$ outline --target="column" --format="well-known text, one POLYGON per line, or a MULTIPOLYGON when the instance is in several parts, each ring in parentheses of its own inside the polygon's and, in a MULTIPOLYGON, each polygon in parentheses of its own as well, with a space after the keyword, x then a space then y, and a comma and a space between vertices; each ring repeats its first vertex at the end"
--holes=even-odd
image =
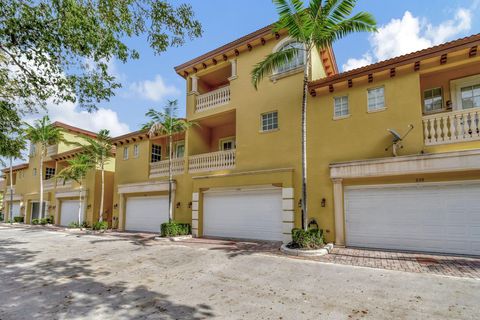
POLYGON ((199 234, 198 230, 199 212, 199 194, 198 192, 194 192, 193 194, 192 192, 192 235, 197 238, 199 234))
POLYGON ((191 78, 191 93, 194 94, 198 94, 198 79, 199 79, 196 75, 192 75, 191 78))
POLYGON ((229 61, 231 65, 231 76, 227 79, 230 81, 237 79, 237 61, 238 60, 234 59, 229 60, 229 61))
POLYGON ((283 234, 283 243, 289 243, 292 239, 291 235, 291 231, 294 227, 294 188, 282 188, 282 206, 283 228, 282 232, 283 234))
POLYGON ((56 225, 60 225, 60 207, 61 203, 59 199, 57 197, 55 200, 55 206, 54 223, 56 225))
POLYGON ((344 216, 343 193, 343 179, 333 179, 334 203, 335 227, 335 244, 338 246, 345 246, 344 220, 344 216))
POLYGON ((118 221, 118 230, 120 231, 124 231, 125 229, 125 197, 123 193, 122 193, 120 194, 119 195, 118 204, 119 208, 118 221))

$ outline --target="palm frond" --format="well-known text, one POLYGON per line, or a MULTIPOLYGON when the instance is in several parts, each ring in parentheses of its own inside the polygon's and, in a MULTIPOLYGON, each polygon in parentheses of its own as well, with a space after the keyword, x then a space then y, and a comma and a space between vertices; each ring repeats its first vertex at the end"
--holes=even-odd
POLYGON ((279 20, 274 26, 274 33, 284 29, 288 30, 289 36, 295 39, 303 42, 307 40, 305 30, 308 23, 310 19, 309 19, 304 7, 303 1, 299 0, 273 0, 274 5, 275 4, 277 12, 279 16, 279 20))
POLYGON ((298 54, 300 49, 293 47, 280 51, 272 53, 267 56, 260 62, 255 65, 251 73, 251 80, 254 87, 258 90, 258 85, 263 78, 267 75, 271 74, 277 69, 287 64, 293 60, 298 54))

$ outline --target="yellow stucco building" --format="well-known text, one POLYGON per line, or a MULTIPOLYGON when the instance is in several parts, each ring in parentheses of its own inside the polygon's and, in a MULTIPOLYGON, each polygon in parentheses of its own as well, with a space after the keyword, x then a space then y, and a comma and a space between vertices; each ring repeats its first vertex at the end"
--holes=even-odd
MULTIPOLYGON (((10 206, 11 195, 10 180, 10 172, 9 168, 2 170, 5 177, 4 190, 4 207, 8 217, 23 216, 24 222, 30 224, 32 220, 39 217, 40 189, 39 175, 43 176, 44 192, 44 217, 53 216, 55 224, 66 226, 74 221, 78 221, 80 186, 76 181, 63 181, 54 179, 55 174, 67 166, 67 161, 83 150, 77 145, 86 143, 84 136, 95 138, 97 134, 59 122, 52 124, 61 129, 65 141, 48 147, 47 154, 43 164, 43 172, 39 172, 40 152, 40 145, 31 145, 28 157, 28 163, 21 164, 13 167, 12 180, 13 184, 12 193, 12 206, 10 206)), ((91 224, 98 219, 100 203, 101 173, 98 168, 89 171, 83 183, 82 202, 82 220, 91 224)), ((106 186, 104 216, 105 220, 111 220, 112 212, 113 172, 115 165, 113 157, 107 164, 105 176, 106 186)))
MULTIPOLYGON (((341 245, 473 254, 480 254, 480 206, 477 199, 480 192, 480 137, 479 124, 480 92, 480 58, 477 53, 480 36, 476 35, 344 73, 338 73, 333 52, 329 50, 313 53, 308 111, 308 193, 309 221, 317 223, 325 232, 327 240, 341 245)), ((175 172, 174 220, 192 223, 193 235, 289 241, 291 228, 301 226, 300 113, 303 56, 271 75, 260 84, 258 91, 251 84, 250 73, 254 65, 269 53, 296 44, 285 34, 276 34, 266 27, 176 67, 176 72, 186 80, 187 103, 186 118, 198 124, 176 138, 173 166, 175 172)), ((114 193, 114 215, 121 230, 158 231, 160 223, 168 219, 167 194, 168 154, 165 136, 150 138, 145 132, 139 131, 116 138, 117 151, 114 193)))

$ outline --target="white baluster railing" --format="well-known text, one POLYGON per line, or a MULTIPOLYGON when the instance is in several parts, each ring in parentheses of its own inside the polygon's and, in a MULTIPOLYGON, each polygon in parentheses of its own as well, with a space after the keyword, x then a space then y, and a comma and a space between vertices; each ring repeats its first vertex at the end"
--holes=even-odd
POLYGON ((230 102, 230 86, 225 86, 207 93, 200 95, 196 97, 196 103, 195 112, 199 112, 211 109, 220 106, 224 105, 230 102))
POLYGON ((58 145, 52 145, 47 147, 47 156, 50 157, 58 153, 58 145))
POLYGON ((196 172, 211 171, 235 168, 236 154, 235 148, 232 150, 221 151, 209 153, 197 155, 189 157, 189 172, 195 173, 196 172))
POLYGON ((43 187, 45 191, 52 190, 55 188, 55 179, 51 178, 52 179, 44 180, 43 183, 43 187))
MULTIPOLYGON (((168 177, 169 173, 169 165, 168 160, 162 160, 164 161, 154 162, 150 163, 150 178, 159 177, 168 177)), ((177 159, 172 159, 171 163, 172 169, 172 174, 175 175, 183 174, 184 172, 185 160, 184 158, 175 158, 177 159)))
POLYGON ((56 185, 57 189, 69 189, 73 187, 73 181, 71 180, 64 181, 64 179, 58 179, 56 185))
POLYGON ((423 124, 425 145, 434 145, 468 141, 480 140, 480 108, 476 108, 472 109, 469 109, 445 113, 423 116, 423 124))

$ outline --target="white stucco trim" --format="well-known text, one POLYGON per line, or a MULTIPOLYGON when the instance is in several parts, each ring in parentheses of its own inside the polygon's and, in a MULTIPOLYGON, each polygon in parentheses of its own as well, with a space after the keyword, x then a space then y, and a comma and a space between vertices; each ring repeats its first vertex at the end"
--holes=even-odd
MULTIPOLYGON (((57 192, 56 191, 55 197, 58 198, 66 198, 79 197, 80 193, 78 190, 74 190, 76 191, 57 192)), ((82 197, 86 197, 88 192, 88 190, 83 190, 81 193, 82 197)))
MULTIPOLYGON (((118 194, 138 193, 151 192, 168 191, 168 181, 151 181, 153 182, 138 183, 118 185, 118 194)), ((176 184, 174 180, 173 183, 172 190, 176 190, 176 184)))
POLYGON ((354 161, 332 164, 330 166, 330 175, 332 179, 342 178, 345 179, 352 178, 373 177, 431 173, 444 172, 453 172, 473 170, 480 170, 480 149, 474 150, 419 155, 405 156, 390 158, 354 161))

